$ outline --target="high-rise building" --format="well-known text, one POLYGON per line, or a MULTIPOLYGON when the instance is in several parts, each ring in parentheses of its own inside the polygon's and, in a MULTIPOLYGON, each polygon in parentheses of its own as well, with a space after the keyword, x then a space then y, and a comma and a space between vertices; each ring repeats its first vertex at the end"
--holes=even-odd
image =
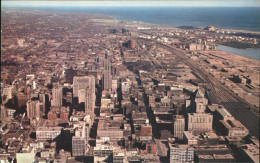
POLYGON ((37 100, 28 100, 27 103, 27 117, 31 119, 34 118, 36 118, 38 121, 40 117, 44 116, 45 112, 45 108, 43 103, 37 100))
POLYGON ((170 150, 170 163, 183 162, 190 162, 194 161, 194 148, 186 144, 169 144, 170 150))
POLYGON ((196 113, 205 113, 206 107, 206 105, 201 102, 197 102, 196 105, 196 113))
POLYGON ((18 93, 17 95, 16 93, 17 101, 17 105, 18 109, 19 109, 24 106, 26 106, 27 100, 28 100, 27 95, 26 95, 23 93, 18 93))
POLYGON ((40 92, 42 93, 39 93, 39 101, 45 104, 46 102, 46 96, 44 92, 40 92))
POLYGON ((185 130, 185 120, 183 116, 181 115, 178 115, 174 116, 173 120, 174 136, 175 137, 181 140, 183 139, 183 133, 185 130))
POLYGON ((112 86, 111 71, 111 66, 110 59, 106 56, 105 60, 104 61, 104 66, 103 77, 103 81, 102 79, 103 83, 103 90, 110 91, 112 86))
POLYGON ((6 110, 4 105, 1 105, 0 112, 0 120, 3 121, 3 120, 6 116, 6 110))
POLYGON ((72 104, 72 92, 66 92, 66 101, 67 105, 70 104, 72 104))
POLYGON ((130 40, 129 43, 129 47, 133 49, 135 48, 136 44, 135 40, 130 40))
POLYGON ((94 113, 95 103, 96 98, 95 93, 95 77, 93 76, 84 76, 80 77, 76 76, 75 78, 74 76, 74 83, 73 92, 74 96, 78 97, 78 99, 79 103, 84 102, 85 104, 85 113, 87 113, 92 117, 94 113))
POLYGON ((113 78, 112 80, 112 84, 111 89, 112 87, 112 92, 116 92, 115 93, 117 92, 118 84, 118 79, 117 78, 113 78))
POLYGON ((71 66, 69 70, 68 68, 65 73, 66 82, 70 82, 69 83, 73 84, 74 78, 77 74, 77 70, 73 70, 71 66))
POLYGON ((205 97, 204 93, 200 90, 199 89, 196 93, 195 100, 196 103, 204 103, 202 104, 207 105, 208 103, 208 99, 206 98, 205 97))
POLYGON ((213 117, 213 115, 206 113, 189 113, 188 116, 188 131, 192 131, 196 134, 203 133, 209 131, 213 130, 212 129, 213 117))
POLYGON ((79 127, 77 129, 76 127, 75 136, 73 136, 72 141, 72 154, 74 157, 77 156, 82 156, 86 154, 87 149, 88 133, 86 129, 87 129, 85 125, 85 123, 81 123, 79 127))
POLYGON ((63 93, 62 89, 64 89, 60 86, 56 86, 58 87, 54 87, 52 90, 52 95, 51 106, 62 106, 62 99, 63 93))
POLYGON ((8 100, 12 98, 12 91, 14 87, 13 85, 7 85, 9 86, 5 86, 3 89, 2 96, 5 96, 6 98, 6 100, 8 100))
POLYGON ((86 89, 82 89, 78 90, 78 103, 81 103, 86 101, 86 89))
POLYGON ((87 89, 88 88, 93 89, 92 91, 94 90, 95 92, 95 80, 94 76, 75 76, 73 79, 73 97, 79 97, 79 90, 83 89, 87 89))
POLYGON ((85 113, 89 114, 92 118, 94 114, 95 104, 95 89, 87 89, 86 93, 85 94, 85 113))

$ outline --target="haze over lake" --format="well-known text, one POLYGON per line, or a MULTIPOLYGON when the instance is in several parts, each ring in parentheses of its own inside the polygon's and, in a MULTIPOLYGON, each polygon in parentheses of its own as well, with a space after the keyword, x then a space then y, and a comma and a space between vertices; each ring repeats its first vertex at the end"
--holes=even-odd
POLYGON ((109 15, 115 18, 120 19, 139 21, 155 24, 159 24, 179 26, 190 26, 199 27, 214 26, 218 28, 230 29, 245 30, 256 31, 260 31, 260 7, 248 7, 244 8, 236 7, 38 7, 34 9, 61 11, 80 12, 84 12, 102 14, 109 15))

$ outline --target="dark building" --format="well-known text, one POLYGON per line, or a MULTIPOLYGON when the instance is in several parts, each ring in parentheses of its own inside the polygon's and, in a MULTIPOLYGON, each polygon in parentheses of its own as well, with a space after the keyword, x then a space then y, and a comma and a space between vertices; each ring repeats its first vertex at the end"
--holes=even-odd
POLYGON ((71 85, 73 82, 74 75, 75 77, 77 74, 77 70, 73 70, 72 68, 68 69, 67 69, 65 73, 66 75, 66 82, 69 82, 71 85))

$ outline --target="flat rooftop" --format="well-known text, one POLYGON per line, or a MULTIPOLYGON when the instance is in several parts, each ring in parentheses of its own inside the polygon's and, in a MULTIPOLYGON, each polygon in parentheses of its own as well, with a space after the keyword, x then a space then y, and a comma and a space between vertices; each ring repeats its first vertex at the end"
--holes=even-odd
POLYGON ((62 127, 55 126, 57 127, 38 127, 36 131, 61 131, 62 129, 62 127))

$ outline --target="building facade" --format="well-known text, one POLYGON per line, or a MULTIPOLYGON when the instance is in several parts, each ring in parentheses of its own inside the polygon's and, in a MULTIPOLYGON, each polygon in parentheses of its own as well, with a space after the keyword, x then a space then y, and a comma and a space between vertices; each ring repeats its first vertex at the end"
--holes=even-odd
POLYGON ((183 139, 183 133, 185 130, 185 120, 183 116, 181 115, 178 115, 174 116, 173 122, 174 136, 175 137, 181 140, 183 139))
POLYGON ((190 146, 185 144, 186 145, 175 144, 177 145, 173 144, 169 144, 170 148, 170 163, 183 162, 190 162, 194 161, 194 148, 190 146))
POLYGON ((213 115, 206 113, 189 113, 188 116, 188 131, 192 131, 196 134, 207 132, 212 130, 213 116, 213 115))
POLYGON ((72 154, 74 157, 77 156, 82 156, 86 154, 87 150, 88 133, 88 131, 85 125, 85 122, 83 122, 76 128, 75 132, 75 136, 72 137, 72 154))
POLYGON ((103 81, 102 79, 103 83, 103 90, 110 91, 112 87, 112 81, 111 77, 112 79, 111 70, 111 64, 109 58, 106 57, 104 61, 104 66, 103 77, 103 81))
POLYGON ((61 133, 62 131, 62 127, 38 127, 36 131, 36 139, 41 140, 53 140, 58 137, 61 133))
POLYGON ((51 106, 62 106, 62 102, 63 92, 62 90, 63 88, 59 86, 60 87, 54 87, 52 90, 52 95, 51 106))

